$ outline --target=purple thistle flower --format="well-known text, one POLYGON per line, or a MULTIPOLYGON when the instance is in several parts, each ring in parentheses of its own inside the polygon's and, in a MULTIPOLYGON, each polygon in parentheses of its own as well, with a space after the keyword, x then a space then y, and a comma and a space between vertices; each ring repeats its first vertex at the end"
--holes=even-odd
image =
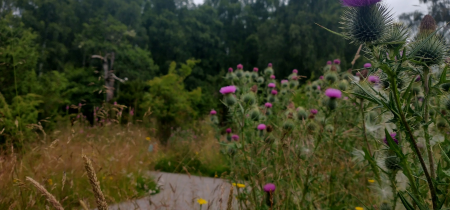
POLYGON ((220 93, 224 95, 234 93, 236 92, 236 87, 234 86, 225 86, 227 87, 223 87, 220 89, 220 93))
POLYGON ((228 72, 231 72, 229 73, 233 72, 233 68, 230 67, 228 70, 228 72))
POLYGON ((80 118, 80 114, 79 115, 78 113, 77 118, 80 118))
POLYGON ((269 184, 266 184, 263 188, 264 191, 270 193, 270 192, 274 192, 276 189, 276 188, 275 184, 271 183, 267 183, 269 184))
POLYGON ((344 100, 348 100, 348 97, 344 97, 344 100))
POLYGON ((117 105, 117 102, 115 100, 114 105, 117 105))
POLYGON ((259 69, 255 67, 253 70, 254 72, 258 72, 259 70, 259 69))
POLYGON ((327 61, 327 65, 331 65, 332 63, 332 61, 327 61))
POLYGON ((272 67, 273 66, 271 62, 270 64, 269 62, 268 67, 272 67))
POLYGON ((133 116, 134 115, 134 111, 133 107, 130 111, 130 116, 133 116))
POLYGON ((332 99, 341 98, 342 94, 340 90, 330 88, 325 91, 325 95, 332 99))
POLYGON ((310 112, 311 114, 316 115, 318 112, 318 110, 316 109, 311 109, 310 112))
POLYGON ((271 103, 267 102, 266 104, 265 102, 265 107, 268 108, 272 108, 273 105, 271 103))
POLYGON ((233 135, 232 136, 232 140, 237 141, 239 140, 239 136, 235 134, 233 135))
POLYGON ((66 110, 69 110, 69 105, 67 105, 66 108, 66 110))
POLYGON ((322 80, 324 79, 324 76, 320 76, 319 79, 322 80))
POLYGON ((372 67, 371 63, 366 63, 365 65, 364 63, 364 68, 371 68, 372 67))
POLYGON ((275 75, 271 75, 270 78, 271 79, 275 79, 276 78, 275 75))
POLYGON ((231 128, 227 128, 226 131, 226 133, 231 133, 232 132, 231 128))
POLYGON ((421 76, 420 75, 418 76, 417 77, 415 81, 416 82, 422 81, 421 80, 421 76))
POLYGON ((273 83, 269 83, 268 86, 270 88, 275 88, 277 86, 273 83))
POLYGON ((353 7, 361 7, 370 6, 375 4, 381 1, 382 0, 341 0, 341 1, 344 6, 353 7))
POLYGON ((297 68, 296 70, 295 68, 292 72, 292 73, 297 74, 298 72, 297 68))
POLYGON ((243 69, 243 65, 242 64, 238 64, 237 67, 237 69, 242 70, 243 69))
MULTIPOLYGON (((395 132, 390 134, 391 137, 398 146, 398 140, 394 137, 396 137, 396 133, 395 132)), ((387 138, 383 138, 385 139, 383 140, 385 144, 389 145, 388 144, 387 138)))
POLYGON ((273 95, 277 95, 278 93, 278 91, 276 90, 272 90, 271 93, 273 95))
POLYGON ((82 107, 82 104, 80 103, 79 102, 78 107, 82 107))
POLYGON ((319 90, 321 90, 321 86, 317 86, 317 90, 321 91, 319 90))
POLYGON ((217 113, 214 109, 210 111, 210 115, 216 115, 217 113))
POLYGON ((264 124, 259 124, 257 127, 257 129, 261 131, 266 129, 266 125, 264 124))
POLYGON ((377 76, 369 76, 368 79, 369 82, 374 83, 379 83, 380 82, 380 78, 377 76))
POLYGON ((334 64, 339 65, 341 63, 340 59, 335 59, 334 62, 334 64))
POLYGON ((281 80, 281 84, 289 83, 288 82, 288 80, 281 80))

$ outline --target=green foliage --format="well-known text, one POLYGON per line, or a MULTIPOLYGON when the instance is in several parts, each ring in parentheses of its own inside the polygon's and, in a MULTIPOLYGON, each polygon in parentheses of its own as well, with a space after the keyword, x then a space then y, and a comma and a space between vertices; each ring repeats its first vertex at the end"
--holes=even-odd
POLYGON ((34 70, 37 65, 38 54, 35 40, 36 36, 31 30, 25 28, 17 19, 12 16, 8 16, 0 21, 0 47, 0 76, 1 91, 6 101, 11 101, 16 95, 24 95, 33 92, 35 87, 37 84, 37 79, 34 70))
POLYGON ((152 179, 139 175, 138 176, 136 179, 136 187, 137 195, 135 196, 141 197, 147 195, 153 195, 159 193, 160 191, 157 186, 156 182, 152 179))
POLYGON ((176 69, 176 63, 172 62, 169 69, 168 74, 161 77, 157 77, 150 81, 148 83, 150 87, 149 92, 144 96, 144 100, 141 107, 151 107, 153 117, 157 119, 159 123, 159 131, 164 143, 170 135, 170 128, 184 125, 188 125, 198 117, 198 113, 195 107, 199 102, 201 98, 201 88, 198 88, 192 91, 185 90, 183 81, 191 72, 195 64, 200 61, 188 60, 185 64, 181 64, 180 68, 176 69))

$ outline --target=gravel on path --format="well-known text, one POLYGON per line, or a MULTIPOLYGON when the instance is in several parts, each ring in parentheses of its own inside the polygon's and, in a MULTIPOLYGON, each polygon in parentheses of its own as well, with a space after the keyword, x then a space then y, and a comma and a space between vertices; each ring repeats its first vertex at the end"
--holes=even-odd
MULTIPOLYGON (((196 210, 200 209, 200 205, 197 203, 197 199, 201 198, 209 202, 202 206, 202 210, 227 210, 227 204, 230 191, 232 186, 225 180, 217 178, 202 177, 182 174, 176 174, 160 172, 151 172, 152 175, 161 187, 161 192, 155 195, 136 200, 113 205, 108 208, 111 210, 180 210, 196 210)), ((230 209, 235 209, 237 204, 233 198, 233 207, 230 209)))

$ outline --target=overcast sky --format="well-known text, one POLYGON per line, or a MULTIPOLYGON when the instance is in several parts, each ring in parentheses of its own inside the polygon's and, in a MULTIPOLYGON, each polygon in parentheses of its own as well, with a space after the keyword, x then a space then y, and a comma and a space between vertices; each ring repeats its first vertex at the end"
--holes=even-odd
MULTIPOLYGON (((392 9, 392 10, 396 17, 403 13, 407 12, 411 12, 417 10, 419 10, 426 13, 427 9, 426 5, 422 4, 419 7, 419 0, 383 0, 383 2, 387 3, 392 9)), ((203 3, 204 0, 194 0, 195 3, 200 4, 198 3, 203 3)))

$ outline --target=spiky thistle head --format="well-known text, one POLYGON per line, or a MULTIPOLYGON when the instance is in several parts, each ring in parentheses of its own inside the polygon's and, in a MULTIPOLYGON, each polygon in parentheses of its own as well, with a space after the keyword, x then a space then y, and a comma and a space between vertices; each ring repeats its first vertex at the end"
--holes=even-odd
POLYGON ((444 106, 446 110, 450 110, 450 95, 448 95, 444 97, 443 96, 442 103, 444 106))
POLYGON ((440 64, 444 62, 445 58, 448 54, 447 46, 446 45, 445 40, 442 36, 435 34, 419 33, 412 43, 409 44, 408 51, 408 57, 411 57, 413 60, 424 63, 427 66, 440 64))
POLYGON ((306 110, 302 107, 298 107, 297 110, 297 118, 300 120, 306 120, 308 116, 308 114, 306 110))
POLYGON ((408 33, 408 29, 401 23, 394 23, 388 27, 388 32, 384 40, 385 43, 390 43, 386 46, 390 49, 398 49, 402 47, 406 42, 407 39, 409 35, 408 33))
POLYGON ((347 90, 349 83, 348 84, 347 80, 343 80, 339 82, 338 87, 340 90, 345 91, 347 90))
POLYGON ((344 6, 353 7, 361 7, 370 6, 375 4, 381 1, 382 0, 341 0, 341 1, 344 6))
POLYGON ((255 98, 255 94, 253 92, 249 92, 249 93, 243 95, 242 98, 243 102, 247 105, 251 105, 255 104, 256 99, 255 98))
POLYGON ((393 20, 391 15, 387 7, 381 4, 375 4, 379 1, 375 0, 344 0, 349 3, 346 5, 355 5, 350 7, 344 12, 342 24, 343 24, 344 33, 353 43, 360 44, 366 43, 370 44, 374 44, 383 40, 388 32, 393 20))

